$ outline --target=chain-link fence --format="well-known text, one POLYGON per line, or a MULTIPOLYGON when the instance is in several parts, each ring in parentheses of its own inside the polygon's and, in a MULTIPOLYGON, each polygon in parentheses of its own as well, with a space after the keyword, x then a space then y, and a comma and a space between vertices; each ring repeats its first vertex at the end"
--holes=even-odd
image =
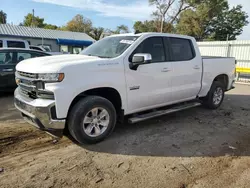
POLYGON ((250 83, 250 40, 245 40, 247 41, 229 41, 221 42, 223 41, 213 42, 198 42, 198 43, 201 53, 202 56, 216 56, 231 57, 235 57, 237 61, 237 69, 236 67, 237 75, 237 80, 240 82, 250 83))

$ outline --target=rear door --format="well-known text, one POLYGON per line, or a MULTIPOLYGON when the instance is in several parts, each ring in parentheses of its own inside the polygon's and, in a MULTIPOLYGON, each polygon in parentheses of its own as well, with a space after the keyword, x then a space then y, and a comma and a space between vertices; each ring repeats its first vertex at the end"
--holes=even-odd
POLYGON ((4 51, 0 51, 0 86, 1 90, 6 90, 17 87, 16 86, 15 79, 15 74, 16 58, 16 52, 8 50, 2 50, 4 51))
POLYGON ((196 56, 195 50, 191 39, 170 37, 165 39, 168 44, 170 48, 171 57, 172 65, 173 72, 171 82, 173 95, 172 96, 172 102, 179 102, 191 99, 196 97, 201 87, 202 67, 201 59, 198 55, 196 56))

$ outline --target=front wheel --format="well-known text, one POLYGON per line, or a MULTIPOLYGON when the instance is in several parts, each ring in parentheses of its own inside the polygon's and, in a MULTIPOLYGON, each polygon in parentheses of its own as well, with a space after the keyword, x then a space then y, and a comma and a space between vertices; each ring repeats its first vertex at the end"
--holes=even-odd
POLYGON ((216 81, 214 81, 208 94, 204 99, 201 100, 203 100, 203 104, 207 107, 211 109, 217 109, 222 104, 224 97, 225 89, 224 85, 220 82, 216 81))
POLYGON ((115 126, 116 122, 116 111, 112 103, 108 100, 104 98, 97 96, 89 96, 79 101, 75 106, 74 106, 70 112, 68 120, 68 129, 71 134, 79 143, 84 144, 92 144, 97 143, 105 139, 109 135, 111 134, 115 126))

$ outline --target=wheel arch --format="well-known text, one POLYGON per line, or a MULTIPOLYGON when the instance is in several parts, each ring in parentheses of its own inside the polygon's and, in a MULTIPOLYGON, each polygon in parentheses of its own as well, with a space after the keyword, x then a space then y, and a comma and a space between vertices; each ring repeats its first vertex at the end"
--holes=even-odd
POLYGON ((221 74, 217 76, 216 76, 213 81, 213 82, 218 81, 222 83, 224 87, 225 90, 227 90, 229 82, 229 76, 226 74, 221 74))
POLYGON ((116 89, 112 87, 97 87, 99 88, 94 88, 86 90, 82 92, 75 96, 75 97, 72 101, 69 107, 68 114, 72 108, 78 101, 87 96, 96 95, 94 96, 99 96, 105 98, 111 102, 114 106, 118 114, 122 112, 120 111, 123 111, 122 97, 121 96, 117 89, 116 89))

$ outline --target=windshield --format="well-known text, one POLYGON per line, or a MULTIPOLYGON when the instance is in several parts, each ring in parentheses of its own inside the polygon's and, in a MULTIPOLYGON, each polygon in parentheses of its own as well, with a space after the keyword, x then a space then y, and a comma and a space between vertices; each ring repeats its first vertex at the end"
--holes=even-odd
POLYGON ((112 58, 116 57, 120 55, 132 44, 138 39, 138 36, 115 36, 113 37, 108 37, 101 40, 93 44, 87 48, 83 50, 80 54, 85 55, 93 56, 97 56, 103 58, 112 58))

